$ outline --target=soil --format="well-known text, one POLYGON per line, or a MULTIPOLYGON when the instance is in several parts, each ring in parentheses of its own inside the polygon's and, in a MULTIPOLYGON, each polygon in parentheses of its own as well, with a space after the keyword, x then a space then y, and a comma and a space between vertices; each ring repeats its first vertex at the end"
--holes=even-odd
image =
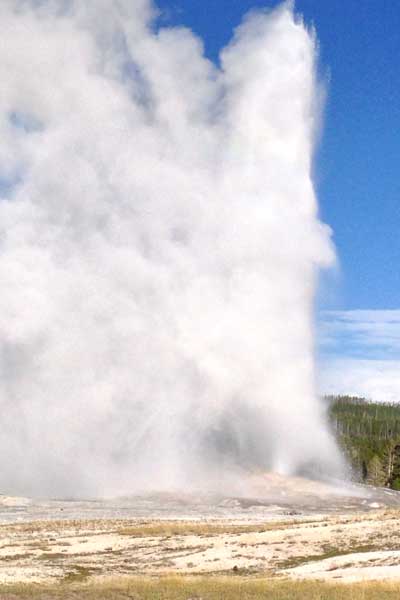
POLYGON ((375 579, 400 579, 400 494, 389 490, 317 482, 268 474, 250 477, 245 487, 246 493, 234 496, 194 493, 156 493, 109 500, 46 500, 0 496, 0 583, 32 582, 83 581, 137 575, 194 574, 241 574, 308 579, 340 580, 345 582, 375 579))

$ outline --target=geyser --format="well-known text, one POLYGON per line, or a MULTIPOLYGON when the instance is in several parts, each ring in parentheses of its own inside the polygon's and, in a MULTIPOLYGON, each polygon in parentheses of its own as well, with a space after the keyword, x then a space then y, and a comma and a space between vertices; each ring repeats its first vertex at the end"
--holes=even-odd
POLYGON ((315 69, 315 40, 288 3, 273 12, 251 13, 222 52, 218 68, 204 57, 201 41, 187 28, 155 28, 156 10, 147 0, 41 0, 2 0, 0 7, 2 30, 0 112, 1 118, 0 179, 0 387, 0 488, 32 494, 109 494, 196 484, 211 488, 257 469, 270 469, 288 473, 310 471, 334 474, 341 464, 314 390, 313 335, 313 301, 318 270, 334 260, 329 231, 319 220, 311 176, 312 154, 319 113, 319 92, 315 69))

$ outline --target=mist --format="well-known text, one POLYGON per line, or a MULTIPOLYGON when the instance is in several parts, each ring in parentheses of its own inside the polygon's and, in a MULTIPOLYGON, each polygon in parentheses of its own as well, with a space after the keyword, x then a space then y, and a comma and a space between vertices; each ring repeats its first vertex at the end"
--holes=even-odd
POLYGON ((316 76, 316 40, 288 2, 275 10, 247 14, 215 65, 205 58, 202 41, 187 28, 157 26, 157 8, 146 0, 75 0, 1 0, 2 46, 0 56, 0 393, 0 489, 18 493, 55 496, 113 495, 151 489, 225 486, 249 473, 268 469, 287 474, 312 473, 327 476, 339 474, 341 462, 315 390, 314 353, 314 299, 319 270, 334 263, 330 229, 320 222, 312 178, 313 154, 321 117, 322 89, 316 76))

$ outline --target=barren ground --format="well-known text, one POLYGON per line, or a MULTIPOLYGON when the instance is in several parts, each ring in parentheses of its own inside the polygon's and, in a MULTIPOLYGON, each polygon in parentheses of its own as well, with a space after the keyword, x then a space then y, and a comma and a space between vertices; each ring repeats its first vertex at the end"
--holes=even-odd
POLYGON ((355 488, 344 490, 299 479, 288 480, 271 476, 260 476, 252 481, 254 497, 243 496, 233 497, 162 494, 99 502, 55 501, 41 501, 0 496, 0 584, 78 582, 100 582, 108 579, 137 576, 204 575, 244 575, 250 577, 313 579, 347 582, 388 579, 400 581, 400 495, 393 492, 355 488))

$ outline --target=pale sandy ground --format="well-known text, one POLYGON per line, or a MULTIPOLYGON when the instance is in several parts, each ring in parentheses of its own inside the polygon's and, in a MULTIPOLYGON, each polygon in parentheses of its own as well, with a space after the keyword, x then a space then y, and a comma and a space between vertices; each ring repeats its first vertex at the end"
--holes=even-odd
POLYGON ((254 496, 229 497, 163 494, 99 502, 34 501, 28 499, 0 496, 0 583, 84 580, 114 576, 175 573, 188 574, 232 573, 350 581, 374 579, 400 579, 400 495, 377 490, 354 489, 349 491, 299 479, 293 480, 263 476, 254 480, 254 496))

